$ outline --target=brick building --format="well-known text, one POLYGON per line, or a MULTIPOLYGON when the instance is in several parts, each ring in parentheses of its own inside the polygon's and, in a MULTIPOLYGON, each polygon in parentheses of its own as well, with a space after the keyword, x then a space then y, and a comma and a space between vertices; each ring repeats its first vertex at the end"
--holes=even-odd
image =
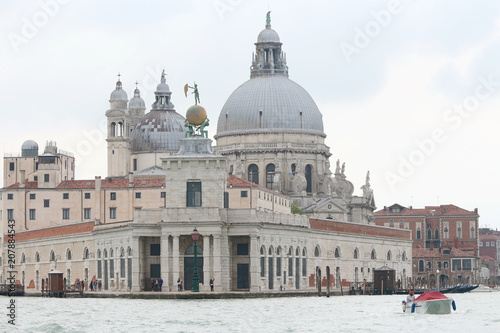
POLYGON ((374 221, 376 225, 411 230, 413 243, 413 279, 417 285, 434 286, 436 282, 435 275, 438 269, 442 285, 459 283, 464 284, 476 283, 480 265, 478 243, 478 221, 479 217, 477 208, 471 211, 463 209, 454 205, 427 206, 423 208, 406 207, 397 204, 384 208, 374 213, 374 221))
POLYGON ((499 268, 500 262, 500 237, 499 232, 489 229, 485 228, 481 228, 479 238, 479 252, 481 259, 481 266, 488 269, 487 270, 482 278, 489 279, 489 283, 493 283, 499 279, 500 279, 500 272, 499 268))

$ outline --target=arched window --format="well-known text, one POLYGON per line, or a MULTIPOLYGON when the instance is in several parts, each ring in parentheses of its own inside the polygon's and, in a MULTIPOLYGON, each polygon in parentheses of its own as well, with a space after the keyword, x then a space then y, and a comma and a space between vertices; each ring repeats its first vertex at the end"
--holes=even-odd
POLYGON ((303 248, 302 253, 302 276, 307 276, 307 263, 306 248, 303 248))
POLYGON ((114 122, 113 121, 110 125, 110 135, 111 137, 115 137, 116 135, 116 123, 114 122))
POLYGON ((277 249, 276 247, 276 254, 277 256, 281 255, 281 248, 280 245, 277 249))
POLYGON ((266 166, 266 187, 270 189, 273 189, 273 183, 275 172, 275 165, 271 163, 266 166))
POLYGON ((371 259, 374 260, 377 258, 376 255, 376 253, 374 249, 373 249, 371 253, 371 259))
POLYGON ((255 164, 251 164, 248 168, 248 180, 253 183, 258 184, 259 184, 259 169, 257 165, 255 164))
POLYGON ((306 187, 306 192, 311 193, 312 191, 312 165, 308 164, 305 168, 305 176, 307 184, 306 187))
POLYGON ((66 260, 68 260, 68 261, 72 260, 72 254, 70 249, 67 249, 66 256, 66 260))
POLYGON ((335 258, 340 258, 340 248, 338 247, 336 247, 335 252, 334 254, 335 258))
POLYGON ((359 251, 356 247, 353 254, 354 259, 359 259, 359 251))
POLYGON ((291 168, 292 176, 295 176, 296 172, 296 165, 294 162, 292 165, 291 163, 291 168))
POLYGON ((85 248, 83 254, 83 259, 89 259, 89 252, 88 248, 85 248))
POLYGON ((445 239, 449 239, 449 231, 448 227, 445 227, 444 230, 443 238, 445 239))
POLYGON ((428 240, 432 239, 432 233, 431 228, 428 228, 427 233, 427 239, 430 239, 428 240))
POLYGON ((392 254, 390 250, 387 252, 387 259, 388 261, 392 260, 392 254))
POLYGON ((435 232, 434 239, 438 240, 440 238, 439 235, 439 229, 437 228, 436 227, 435 232))
MULTIPOLYGON (((191 245, 185 250, 184 254, 187 255, 194 255, 194 245, 191 245)), ((197 251, 196 249, 197 255, 203 255, 203 250, 198 244, 197 246, 197 251)))
POLYGON ((266 251, 263 245, 260 250, 261 258, 260 263, 261 268, 261 272, 260 276, 263 277, 265 277, 265 255, 266 251))
POLYGON ((123 247, 122 247, 120 251, 120 257, 123 258, 125 257, 125 251, 123 247))
POLYGON ((424 260, 419 260, 419 264, 418 266, 419 272, 423 272, 424 270, 424 260))
POLYGON ((107 258, 108 257, 108 253, 106 249, 104 249, 103 254, 104 258, 107 258))
POLYGON ((470 232, 470 238, 473 239, 475 238, 475 228, 473 227, 471 227, 470 232))
POLYGON ((127 254, 130 258, 132 255, 132 251, 131 247, 128 247, 127 252, 127 254))
POLYGON ((110 258, 113 258, 114 257, 114 253, 113 249, 110 249, 110 258))
POLYGON ((123 130, 124 126, 122 121, 118 122, 117 127, 116 136, 121 137, 123 136, 123 130))
POLYGON ((300 256, 300 251, 298 247, 297 246, 295 253, 295 254, 297 257, 300 256))
POLYGON ((40 256, 39 252, 36 252, 35 255, 35 262, 40 262, 40 256))
POLYGON ((270 246, 268 250, 268 254, 269 256, 273 256, 273 251, 274 253, 272 246, 270 246))
POLYGON ((98 250, 97 253, 97 257, 100 258, 101 258, 101 250, 98 250))
POLYGON ((403 252, 402 257, 402 261, 406 261, 407 259, 406 252, 403 252))
POLYGON ((462 239, 462 228, 460 227, 458 227, 457 232, 457 238, 462 239))
POLYGON ((316 246, 315 249, 314 255, 315 257, 319 257, 320 255, 320 250, 319 246, 316 246))
POLYGON ((26 261, 25 255, 26 254, 22 253, 21 258, 21 263, 25 263, 26 261))
POLYGON ((52 250, 51 249, 50 256, 50 261, 56 261, 56 259, 55 252, 52 250))

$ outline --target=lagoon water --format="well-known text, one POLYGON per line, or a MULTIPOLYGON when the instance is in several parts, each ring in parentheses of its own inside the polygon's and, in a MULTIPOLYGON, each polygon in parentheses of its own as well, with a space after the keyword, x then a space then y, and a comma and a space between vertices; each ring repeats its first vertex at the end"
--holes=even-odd
POLYGON ((496 333, 500 332, 500 292, 484 293, 448 294, 456 300, 457 310, 450 315, 418 315, 401 312, 401 301, 406 297, 401 295, 365 296, 307 297, 254 299, 192 300, 161 300, 69 298, 63 299, 31 297, 16 297, 16 326, 8 325, 6 315, 9 298, 0 296, 0 303, 4 312, 0 326, 1 332, 406 332, 410 331, 427 332, 459 332, 496 333))

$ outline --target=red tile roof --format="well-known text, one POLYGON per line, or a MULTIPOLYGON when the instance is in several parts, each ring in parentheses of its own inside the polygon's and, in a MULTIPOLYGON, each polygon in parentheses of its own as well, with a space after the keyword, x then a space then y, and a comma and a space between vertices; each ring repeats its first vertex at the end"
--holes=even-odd
MULTIPOLYGON (((38 182, 30 181, 26 181, 25 183, 26 189, 37 189, 38 187, 38 182)), ((8 189, 19 189, 20 187, 19 181, 18 183, 13 184, 5 188, 8 189)))
POLYGON ((241 178, 234 176, 232 176, 227 179, 227 188, 234 187, 247 188, 251 186, 252 187, 257 187, 266 190, 271 191, 271 190, 267 188, 257 184, 251 182, 241 178))
POLYGON ((490 234, 488 235, 481 234, 483 235, 478 236, 480 237, 480 240, 497 239, 500 239, 500 236, 490 234))
POLYGON ((393 205, 375 212, 374 213, 375 216, 425 216, 429 217, 436 216, 461 216, 465 215, 472 216, 479 214, 475 211, 469 211, 461 208, 457 206, 451 204, 436 206, 425 206, 425 208, 416 208, 405 207, 398 204, 393 205), (401 211, 393 213, 391 209, 393 207, 401 207, 401 211))
MULTIPOLYGON (((59 189, 95 189, 95 180, 68 180, 60 183, 57 187, 59 189)), ((134 179, 134 188, 140 188, 161 187, 164 182, 164 178, 141 178, 137 179, 134 179)), ((101 180, 101 188, 128 188, 129 184, 129 178, 108 178, 101 180)))

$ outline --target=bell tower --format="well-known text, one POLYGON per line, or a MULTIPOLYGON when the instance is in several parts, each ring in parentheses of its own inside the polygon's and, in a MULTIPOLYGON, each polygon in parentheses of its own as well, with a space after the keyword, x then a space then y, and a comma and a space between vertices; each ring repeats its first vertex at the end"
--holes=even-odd
POLYGON ((122 84, 120 80, 120 74, 118 74, 118 80, 116 84, 116 88, 111 94, 109 102, 110 102, 110 109, 105 114, 107 118, 107 140, 106 138, 108 149, 108 177, 114 177, 127 176, 130 170, 130 149, 129 128, 130 118, 128 114, 127 103, 128 105, 128 97, 126 93, 122 88, 122 84))

